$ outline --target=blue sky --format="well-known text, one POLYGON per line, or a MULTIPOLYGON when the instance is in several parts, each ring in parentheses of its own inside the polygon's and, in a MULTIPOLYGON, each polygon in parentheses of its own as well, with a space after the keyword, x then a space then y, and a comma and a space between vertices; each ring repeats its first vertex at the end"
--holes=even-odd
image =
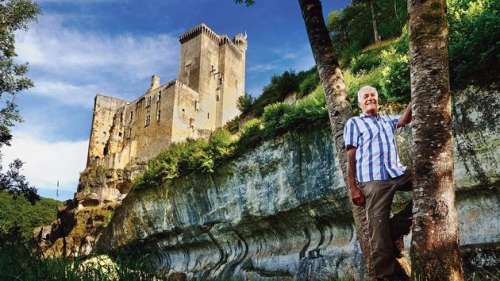
MULTIPOLYGON (((3 151, 4 163, 18 157, 25 162, 24 173, 30 182, 38 188, 41 195, 56 198, 55 190, 58 180, 60 184, 59 200, 71 198, 76 190, 79 174, 84 169, 92 115, 93 97, 98 93, 129 99, 142 95, 148 86, 151 74, 159 74, 163 83, 176 78, 178 69, 179 47, 178 36, 202 21, 219 34, 233 35, 239 32, 246 32, 248 36, 246 75, 246 91, 255 96, 259 95, 263 86, 269 82, 272 75, 291 69, 297 71, 309 69, 314 63, 297 0, 257 0, 255 5, 249 8, 235 4, 232 0, 39 0, 42 11, 37 23, 31 25, 28 31, 18 33, 16 37, 19 62, 30 62, 30 75, 36 86, 17 98, 24 121, 15 127, 13 145, 3 151)), ((332 10, 341 8, 351 1, 343 0, 322 1, 325 15, 332 10)))

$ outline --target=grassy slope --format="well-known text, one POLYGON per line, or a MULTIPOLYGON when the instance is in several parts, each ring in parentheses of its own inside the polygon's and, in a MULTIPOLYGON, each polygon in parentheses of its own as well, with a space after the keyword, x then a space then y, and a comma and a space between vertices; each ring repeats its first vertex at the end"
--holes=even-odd
POLYGON ((63 203, 54 199, 43 198, 34 205, 32 205, 22 197, 18 197, 17 199, 13 199, 11 195, 5 192, 0 192, 0 231, 5 231, 17 223, 21 228, 23 238, 29 238, 32 236, 32 232, 35 227, 49 224, 56 219, 57 207, 63 203))

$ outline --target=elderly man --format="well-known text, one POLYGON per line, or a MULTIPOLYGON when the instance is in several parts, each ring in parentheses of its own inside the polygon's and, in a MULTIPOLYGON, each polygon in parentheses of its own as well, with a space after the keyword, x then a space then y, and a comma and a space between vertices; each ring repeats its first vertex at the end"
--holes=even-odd
POLYGON ((363 113, 359 116, 353 117, 348 120, 344 129, 344 138, 347 151, 348 167, 348 184, 352 197, 353 203, 359 206, 365 206, 368 220, 369 239, 373 269, 377 280, 408 280, 408 276, 402 270, 396 258, 401 256, 401 251, 403 247, 402 237, 409 232, 411 224, 411 204, 390 219, 391 205, 396 190, 408 191, 412 188, 411 174, 400 162, 394 136, 395 131, 399 128, 403 127, 411 121, 411 106, 407 107, 403 115, 399 118, 392 116, 383 116, 378 114, 378 94, 376 89, 370 86, 365 86, 358 91, 358 101, 363 113))

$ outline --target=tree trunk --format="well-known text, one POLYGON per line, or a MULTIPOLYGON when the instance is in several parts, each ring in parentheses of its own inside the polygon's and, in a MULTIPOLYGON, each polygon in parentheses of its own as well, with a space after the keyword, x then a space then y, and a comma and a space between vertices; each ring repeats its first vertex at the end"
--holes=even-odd
POLYGON ((371 10, 372 23, 374 35, 374 42, 380 42, 381 39, 379 34, 378 32, 377 23, 376 21, 374 8, 373 4, 373 0, 369 0, 370 12, 371 10))
MULTIPOLYGON (((342 171, 345 183, 347 183, 347 162, 343 136, 343 129, 347 119, 353 115, 347 98, 346 89, 342 73, 337 60, 335 56, 331 41, 323 17, 321 4, 319 0, 299 0, 300 6, 314 57, 321 82, 325 92, 327 106, 334 143, 340 167, 342 171)), ((357 233, 364 259, 368 269, 370 269, 369 254, 368 232, 366 220, 366 215, 364 207, 356 207, 350 199, 351 205, 357 233)), ((350 192, 347 187, 347 192, 350 198, 350 192)))
POLYGON ((448 281, 463 280, 463 274, 458 245, 458 223, 454 202, 451 103, 448 62, 448 31, 446 21, 446 0, 409 0, 408 4, 409 18, 409 36, 411 63, 411 88, 413 107, 413 131, 415 154, 415 171, 413 201, 414 205, 414 216, 411 253, 412 261, 412 280, 427 281, 448 281))

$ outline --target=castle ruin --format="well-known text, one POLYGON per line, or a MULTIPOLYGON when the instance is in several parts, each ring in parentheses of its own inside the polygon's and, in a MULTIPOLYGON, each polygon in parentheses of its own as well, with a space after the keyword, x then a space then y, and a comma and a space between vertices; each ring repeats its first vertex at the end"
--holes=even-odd
POLYGON ((159 76, 153 75, 149 89, 142 96, 131 102, 117 98, 99 95, 95 97, 92 126, 89 143, 87 166, 100 165, 109 169, 122 169, 131 163, 145 162, 155 156, 173 142, 180 142, 190 138, 208 137, 211 132, 222 126, 240 113, 237 107, 238 98, 244 94, 245 84, 245 61, 247 44, 246 35, 239 33, 231 39, 226 35, 218 35, 204 24, 200 24, 180 36, 181 49, 179 70, 177 79, 161 85, 159 76))

